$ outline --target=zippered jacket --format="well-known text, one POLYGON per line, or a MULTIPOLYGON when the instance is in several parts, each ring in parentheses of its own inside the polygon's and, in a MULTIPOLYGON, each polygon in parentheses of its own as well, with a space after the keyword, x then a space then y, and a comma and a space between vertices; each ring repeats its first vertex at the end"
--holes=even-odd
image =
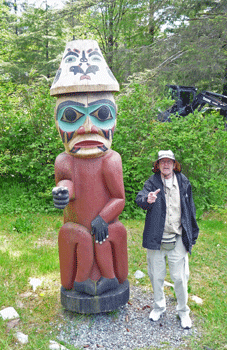
MULTIPOLYGON (((147 211, 146 215, 144 231, 143 232, 143 247, 152 250, 160 250, 161 243, 164 230, 166 214, 166 202, 163 184, 160 173, 155 173, 146 181, 142 190, 138 194, 135 200, 138 206, 147 211), (148 194, 157 190, 158 189, 162 190, 157 194, 157 198, 154 203, 150 204, 147 202, 148 194)), ((177 179, 180 193, 181 211, 182 239, 184 245, 187 251, 191 254, 192 247, 196 242, 199 233, 199 229, 196 220, 196 212, 192 194, 191 184, 190 183, 186 176, 181 173, 175 172, 177 179)))

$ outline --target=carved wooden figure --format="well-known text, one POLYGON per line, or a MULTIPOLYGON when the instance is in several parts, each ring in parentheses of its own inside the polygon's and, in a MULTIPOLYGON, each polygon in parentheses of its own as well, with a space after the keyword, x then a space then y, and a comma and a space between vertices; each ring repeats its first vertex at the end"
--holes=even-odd
POLYGON ((106 63, 96 41, 84 40, 78 40, 68 43, 59 69, 51 88, 51 95, 58 97, 55 110, 56 125, 66 150, 56 158, 55 167, 55 174, 56 186, 53 190, 54 202, 56 207, 64 209, 64 224, 59 231, 59 254, 62 289, 61 296, 63 306, 72 311, 89 313, 93 312, 110 311, 127 302, 129 297, 127 247, 127 235, 125 227, 117 218, 124 208, 125 200, 121 158, 119 154, 111 149, 111 145, 116 123, 117 108, 111 91, 118 91, 119 87, 117 82, 106 63))

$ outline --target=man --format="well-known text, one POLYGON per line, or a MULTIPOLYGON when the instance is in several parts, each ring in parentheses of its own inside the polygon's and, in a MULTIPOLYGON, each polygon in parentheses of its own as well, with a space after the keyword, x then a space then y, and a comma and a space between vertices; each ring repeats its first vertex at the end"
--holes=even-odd
POLYGON ((145 183, 143 188, 138 194, 136 198, 136 203, 142 208, 147 211, 143 236, 143 247, 147 249, 148 273, 153 287, 154 297, 154 307, 150 314, 149 318, 153 321, 157 321, 166 310, 166 303, 164 293, 164 280, 166 273, 166 259, 168 258, 169 271, 172 278, 177 299, 177 311, 181 321, 181 326, 185 329, 191 328, 191 320, 189 316, 190 309, 187 304, 188 299, 187 284, 189 276, 188 253, 191 253, 192 246, 196 243, 199 231, 195 215, 195 208, 192 196, 191 185, 189 181, 181 172, 181 167, 171 150, 166 151, 161 150, 158 154, 158 159, 154 164, 153 170, 155 174, 150 177, 145 183))

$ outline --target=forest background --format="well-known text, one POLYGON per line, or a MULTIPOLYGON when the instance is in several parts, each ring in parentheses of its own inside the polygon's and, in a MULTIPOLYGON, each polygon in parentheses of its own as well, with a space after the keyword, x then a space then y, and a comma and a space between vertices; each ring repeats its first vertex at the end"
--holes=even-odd
POLYGON ((198 111, 184 118, 173 117, 171 123, 162 123, 157 120, 157 115, 173 104, 172 100, 164 95, 164 88, 166 84, 194 86, 200 91, 206 90, 227 95, 227 0, 221 0, 128 0, 74 0, 62 2, 61 8, 50 6, 47 0, 43 2, 37 7, 26 0, 0 1, 0 175, 0 186, 2 192, 8 193, 8 201, 0 204, 0 213, 19 213, 25 206, 27 211, 54 212, 51 190, 54 186, 54 162, 57 155, 65 150, 55 127, 54 118, 55 98, 50 97, 49 89, 61 60, 66 42, 78 39, 93 39, 97 40, 108 64, 121 86, 120 92, 115 95, 118 108, 118 122, 112 146, 122 156, 126 197, 126 205, 122 217, 127 218, 140 218, 143 214, 133 200, 145 181, 152 173, 152 163, 157 157, 158 149, 172 149, 183 168, 183 173, 191 180, 198 217, 205 211, 225 206, 227 198, 227 169, 226 165, 227 145, 227 134, 223 117, 219 112, 214 110, 198 111))

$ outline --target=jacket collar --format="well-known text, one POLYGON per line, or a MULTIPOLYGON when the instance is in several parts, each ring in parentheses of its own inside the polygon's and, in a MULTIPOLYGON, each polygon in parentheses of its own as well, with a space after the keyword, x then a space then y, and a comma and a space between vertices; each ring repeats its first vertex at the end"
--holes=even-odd
MULTIPOLYGON (((177 178, 178 183, 180 192, 186 192, 188 184, 189 183, 187 179, 182 173, 176 172, 175 173, 175 174, 177 178)), ((161 193, 163 197, 164 198, 165 198, 163 182, 162 183, 161 174, 159 173, 157 173, 152 176, 152 180, 154 185, 157 189, 159 188, 161 189, 161 193)))
POLYGON ((164 200, 165 202, 165 196, 163 183, 161 178, 161 174, 159 173, 157 173, 153 175, 153 183, 154 185, 158 190, 160 187, 161 191, 161 193, 160 191, 162 197, 164 200))

